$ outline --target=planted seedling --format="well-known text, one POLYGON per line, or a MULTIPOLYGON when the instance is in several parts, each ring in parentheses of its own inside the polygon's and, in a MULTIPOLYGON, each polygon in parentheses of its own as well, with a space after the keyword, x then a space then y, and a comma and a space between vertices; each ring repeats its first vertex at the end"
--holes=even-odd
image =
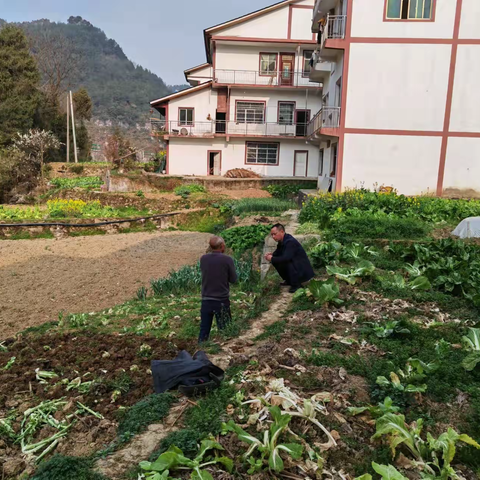
MULTIPOLYGON (((372 462, 372 467, 375 471, 377 473, 381 476, 382 480, 408 480, 408 478, 402 475, 394 466, 390 465, 383 465, 372 462)), ((365 474, 353 480, 372 480, 372 476, 369 474, 365 474)))
POLYGON ((421 436, 424 421, 420 419, 412 425, 406 424, 404 415, 388 413, 376 421, 376 432, 372 439, 379 438, 386 435, 394 457, 398 445, 404 445, 413 456, 412 465, 419 468, 421 477, 431 479, 455 479, 459 477, 451 465, 456 452, 456 443, 462 442, 480 449, 480 445, 467 435, 457 433, 454 429, 450 428, 436 439, 429 432, 425 441, 421 436))
POLYGON ((391 321, 384 322, 384 324, 378 323, 368 323, 370 330, 379 338, 387 338, 394 334, 409 334, 410 330, 401 326, 401 321, 391 321))
POLYGON ((346 268, 334 266, 327 266, 327 273, 330 275, 335 275, 339 279, 344 281, 352 285, 356 283, 359 278, 369 276, 375 271, 375 267, 372 262, 365 260, 361 260, 357 265, 352 268, 346 268))
POLYGON ((223 447, 211 437, 202 441, 198 455, 192 460, 185 457, 181 449, 175 446, 171 446, 168 451, 160 455, 155 462, 142 462, 138 465, 145 473, 145 478, 149 480, 155 480, 168 479, 171 470, 193 470, 189 479, 196 480, 213 480, 212 475, 204 468, 210 465, 219 464, 223 465, 230 474, 233 469, 233 462, 230 458, 223 456, 211 455, 205 456, 208 451, 224 451, 223 447))
POLYGON ((355 416, 365 412, 367 412, 374 418, 378 418, 388 413, 396 413, 401 409, 393 405, 393 401, 390 397, 386 397, 383 403, 378 403, 377 407, 371 405, 364 407, 350 407, 347 409, 350 414, 355 416))
POLYGON ((9 361, 7 363, 2 369, 3 370, 8 370, 12 367, 16 360, 16 357, 11 357, 9 361))
POLYGON ((280 435, 285 431, 292 418, 290 414, 283 414, 278 406, 274 406, 269 408, 273 421, 269 429, 264 432, 263 441, 245 431, 231 420, 226 424, 223 424, 223 433, 233 432, 237 435, 239 440, 250 445, 244 457, 251 466, 248 473, 253 473, 258 470, 259 464, 257 459, 249 460, 257 449, 260 453, 261 466, 268 460, 269 469, 274 472, 279 473, 284 470, 284 462, 280 455, 281 450, 285 452, 295 459, 301 458, 303 451, 303 446, 295 443, 281 444, 279 442, 280 435))
POLYGON ((293 299, 296 300, 305 296, 312 299, 316 305, 322 305, 329 303, 338 306, 344 303, 339 297, 340 291, 338 286, 333 278, 326 281, 321 281, 313 280, 309 283, 308 287, 304 289, 300 289, 294 294, 293 299))
POLYGON ((479 362, 480 364, 480 328, 469 328, 469 332, 467 336, 463 336, 462 339, 465 346, 466 350, 470 352, 464 360, 463 359, 462 366, 468 371, 473 371, 479 362))

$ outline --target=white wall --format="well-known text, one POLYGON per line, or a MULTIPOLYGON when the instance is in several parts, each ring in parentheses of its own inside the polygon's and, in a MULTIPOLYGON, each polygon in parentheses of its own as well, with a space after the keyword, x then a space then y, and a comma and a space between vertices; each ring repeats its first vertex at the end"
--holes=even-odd
MULTIPOLYGON (((458 48, 452 103, 452 109, 450 127, 450 131, 459 132, 480 132, 480 90, 479 86, 480 70, 480 45, 459 45, 458 48)), ((480 24, 478 24, 478 30, 480 30, 480 24)))
POLYGON ((375 183, 396 188, 401 194, 414 195, 425 193, 435 193, 437 184, 441 143, 441 137, 394 136, 382 135, 364 135, 346 134, 345 139, 345 148, 343 164, 343 178, 342 189, 364 186, 371 189, 375 183))
MULTIPOLYGON (((454 21, 457 1, 451 0, 437 0, 436 14, 434 22, 419 22, 415 21, 405 22, 384 22, 384 12, 385 0, 353 0, 352 33, 352 37, 420 38, 453 38, 454 21)), ((478 2, 478 0, 468 0, 467 4, 471 2, 478 2)))
POLYGON ((174 122, 178 121, 179 108, 195 108, 195 122, 207 122, 207 116, 210 114, 213 119, 215 117, 217 106, 217 91, 208 87, 197 92, 174 99, 169 102, 168 113, 168 120, 174 122))
POLYGON ((287 39, 288 27, 289 8, 288 5, 284 7, 269 13, 237 25, 220 30, 215 32, 215 35, 226 36, 251 37, 258 38, 278 38, 287 39))
POLYGON ((462 39, 480 39, 480 2, 477 0, 463 0, 462 7, 461 23, 460 28, 459 37, 462 39))
POLYGON ((444 181, 444 190, 451 189, 472 189, 480 192, 480 138, 464 138, 450 137, 448 143, 444 181))
POLYGON ((346 123, 347 128, 362 128, 435 131, 443 129, 451 52, 451 45, 380 44, 351 44, 347 102, 346 123))
POLYGON ((199 83, 200 84, 204 83, 212 79, 213 77, 213 70, 212 66, 208 66, 206 67, 201 69, 195 70, 192 74, 187 77, 189 82, 191 81, 195 81, 199 83))
POLYGON ((292 8, 292 20, 291 35, 291 39, 295 39, 312 40, 311 24, 312 20, 313 10, 302 8, 292 8))
MULTIPOLYGON (((236 168, 247 168, 266 176, 293 177, 294 159, 294 150, 308 150, 309 154, 308 163, 308 176, 315 178, 318 173, 318 148, 299 141, 280 141, 280 154, 278 166, 250 165, 245 165, 246 151, 246 139, 236 139, 227 143, 224 139, 209 140, 205 139, 183 139, 171 138, 169 142, 169 174, 176 175, 195 175, 200 176, 207 175, 207 151, 212 150, 222 150, 222 175, 228 170, 236 168)), ((247 141, 253 141, 265 143, 275 142, 275 139, 250 139, 247 141)))

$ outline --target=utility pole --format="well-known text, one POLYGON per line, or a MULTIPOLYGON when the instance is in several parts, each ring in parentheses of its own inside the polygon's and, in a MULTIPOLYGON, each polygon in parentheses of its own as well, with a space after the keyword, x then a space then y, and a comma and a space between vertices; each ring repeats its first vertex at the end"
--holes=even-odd
POLYGON ((72 120, 72 125, 73 135, 74 145, 75 163, 78 163, 77 146, 76 140, 75 125, 74 113, 73 100, 72 92, 70 90, 70 101, 72 120))
POLYGON ((69 99, 69 95, 67 91, 67 127, 66 148, 66 153, 67 163, 70 162, 70 124, 69 126, 70 120, 70 114, 69 99))

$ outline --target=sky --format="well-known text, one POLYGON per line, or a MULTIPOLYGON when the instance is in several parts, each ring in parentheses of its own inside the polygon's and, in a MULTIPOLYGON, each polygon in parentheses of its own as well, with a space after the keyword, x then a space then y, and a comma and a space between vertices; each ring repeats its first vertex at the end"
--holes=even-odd
POLYGON ((81 16, 104 31, 108 37, 115 39, 131 60, 157 74, 168 84, 185 84, 183 70, 206 62, 203 35, 204 29, 273 4, 279 0, 75 0, 0 0, 0 17, 9 22, 17 22, 37 20, 43 18, 58 22, 66 22, 70 16, 81 16))

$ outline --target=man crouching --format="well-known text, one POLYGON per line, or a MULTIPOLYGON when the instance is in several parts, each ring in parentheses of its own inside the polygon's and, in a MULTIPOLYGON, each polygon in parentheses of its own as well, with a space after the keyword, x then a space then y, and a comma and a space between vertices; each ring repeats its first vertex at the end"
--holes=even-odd
POLYGON ((301 244, 291 235, 286 233, 283 224, 277 224, 272 227, 271 234, 272 238, 278 243, 277 248, 273 253, 265 254, 265 259, 271 263, 284 281, 281 285, 290 285, 289 293, 293 293, 300 288, 302 283, 311 280, 315 275, 307 255, 301 244))
POLYGON ((201 323, 200 328, 199 343, 208 341, 214 316, 219 330, 223 330, 231 320, 230 299, 230 284, 236 283, 237 276, 233 260, 232 258, 224 254, 226 248, 224 239, 215 235, 209 241, 210 252, 203 256, 200 261, 200 267, 202 275, 202 290, 201 323))

